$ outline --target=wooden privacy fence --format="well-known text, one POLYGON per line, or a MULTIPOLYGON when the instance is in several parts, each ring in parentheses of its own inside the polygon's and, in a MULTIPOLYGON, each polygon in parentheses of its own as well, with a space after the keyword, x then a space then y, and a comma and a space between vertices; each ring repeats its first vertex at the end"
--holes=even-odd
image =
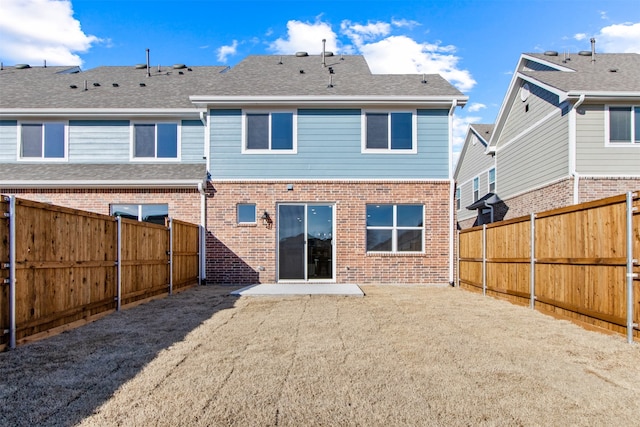
POLYGON ((582 204, 464 230, 459 232, 458 285, 466 288, 482 290, 483 294, 501 298, 578 322, 626 334, 629 342, 640 339, 639 321, 640 317, 640 264, 637 259, 640 255, 640 195, 636 192, 582 204))
POLYGON ((89 319, 117 310, 122 306, 197 284, 200 276, 200 226, 175 220, 168 220, 165 226, 114 217, 3 196, 0 200, 0 330, 0 350, 7 347, 13 348, 18 343, 45 336, 55 330, 63 330, 85 322, 89 319))

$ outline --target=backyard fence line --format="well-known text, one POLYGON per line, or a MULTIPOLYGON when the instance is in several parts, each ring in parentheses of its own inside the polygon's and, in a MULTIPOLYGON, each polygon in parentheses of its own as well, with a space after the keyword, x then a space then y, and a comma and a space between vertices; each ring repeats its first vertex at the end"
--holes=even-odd
POLYGON ((640 196, 637 191, 613 197, 472 228, 458 232, 458 286, 481 291, 485 295, 506 299, 512 302, 588 325, 626 335, 629 343, 640 338, 640 262, 640 196))
POLYGON ((165 226, 88 212, 6 196, 0 198, 0 351, 80 324, 120 309, 124 306, 160 296, 198 284, 202 273, 201 267, 202 231, 200 226, 172 219, 168 220, 165 226))

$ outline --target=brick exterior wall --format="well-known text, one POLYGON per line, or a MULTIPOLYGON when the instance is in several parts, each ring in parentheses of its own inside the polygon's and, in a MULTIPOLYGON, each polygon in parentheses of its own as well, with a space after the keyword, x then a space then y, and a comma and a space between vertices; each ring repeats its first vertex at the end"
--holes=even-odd
MULTIPOLYGON (((579 193, 580 203, 591 201, 622 194, 632 191, 640 191, 640 178, 580 178, 579 187, 579 193)), ((640 165, 637 166, 640 170, 640 165)))
POLYGON ((57 205, 103 214, 110 215, 110 204, 140 204, 163 203, 168 204, 169 214, 172 218, 196 224, 201 224, 201 197, 197 189, 57 189, 0 189, 0 194, 9 195, 14 195, 19 198, 57 205))
POLYGON ((207 283, 226 284, 276 283, 277 279, 277 203, 335 203, 335 282, 340 283, 377 284, 447 284, 449 280, 449 244, 451 221, 449 217, 452 200, 449 182, 417 183, 371 182, 300 182, 292 181, 267 183, 239 182, 209 183, 207 206, 207 261, 206 265, 207 283), (425 254, 366 254, 366 203, 393 204, 423 204, 425 211, 425 254), (258 224, 251 226, 236 224, 236 207, 237 203, 256 203, 258 224), (274 221, 272 229, 266 228, 259 218, 266 209, 274 221), (295 187, 292 191, 286 190, 289 182, 295 187))

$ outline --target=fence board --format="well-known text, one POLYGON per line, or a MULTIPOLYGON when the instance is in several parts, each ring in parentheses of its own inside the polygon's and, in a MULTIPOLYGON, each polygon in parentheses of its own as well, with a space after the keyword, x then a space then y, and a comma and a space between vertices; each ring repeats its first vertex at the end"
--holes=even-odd
MULTIPOLYGON (((569 318, 583 324, 589 324, 620 333, 626 333, 626 276, 627 272, 626 227, 626 194, 537 214, 535 222, 535 275, 536 309, 569 318)), ((486 230, 486 294, 521 304, 527 304, 530 297, 531 273, 530 265, 531 239, 531 221, 525 217, 487 225, 486 230)), ((482 229, 476 228, 460 231, 459 255, 460 259, 459 284, 482 287, 482 229)), ((636 192, 633 201, 636 211, 633 215, 633 253, 636 260, 640 257, 640 197, 636 192)), ((640 321, 640 277, 633 281, 634 295, 634 323, 640 321)), ((640 273, 640 264, 636 261, 633 272, 640 273)), ((640 330, 636 327, 634 333, 635 339, 640 339, 640 330)))
POLYGON ((4 280, 9 278, 9 269, 3 266, 9 263, 9 223, 8 218, 4 216, 9 210, 9 203, 0 196, 0 351, 9 343, 9 335, 3 332, 9 329, 9 286, 4 284, 4 280))
MULTIPOLYGON (((20 199, 16 199, 16 342, 21 343, 47 336, 53 331, 62 331, 115 310, 117 286, 117 221, 113 217, 20 199)), ((169 231, 167 227, 123 219, 122 223, 122 297, 121 304, 125 305, 169 293, 169 231)), ((176 221, 174 229, 175 281, 179 288, 198 284, 199 248, 199 226, 176 221)), ((0 267, 9 262, 9 221, 3 216, 9 207, 8 202, 0 198, 0 267)), ((8 285, 0 285, 0 331, 9 329, 8 300, 8 285)), ((0 339, 0 351, 8 346, 9 334, 1 334, 0 339)), ((0 282, 9 276, 9 269, 0 268, 0 282)))

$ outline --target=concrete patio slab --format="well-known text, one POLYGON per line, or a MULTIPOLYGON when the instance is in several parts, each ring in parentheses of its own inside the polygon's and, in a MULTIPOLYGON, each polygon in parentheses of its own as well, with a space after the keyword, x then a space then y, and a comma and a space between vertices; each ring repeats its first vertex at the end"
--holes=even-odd
POLYGON ((291 283, 289 284, 267 284, 253 285, 242 288, 232 292, 231 295, 240 296, 283 296, 306 295, 325 295, 348 296, 355 296, 362 297, 365 295, 358 285, 352 284, 323 284, 309 283, 299 284, 291 283))

